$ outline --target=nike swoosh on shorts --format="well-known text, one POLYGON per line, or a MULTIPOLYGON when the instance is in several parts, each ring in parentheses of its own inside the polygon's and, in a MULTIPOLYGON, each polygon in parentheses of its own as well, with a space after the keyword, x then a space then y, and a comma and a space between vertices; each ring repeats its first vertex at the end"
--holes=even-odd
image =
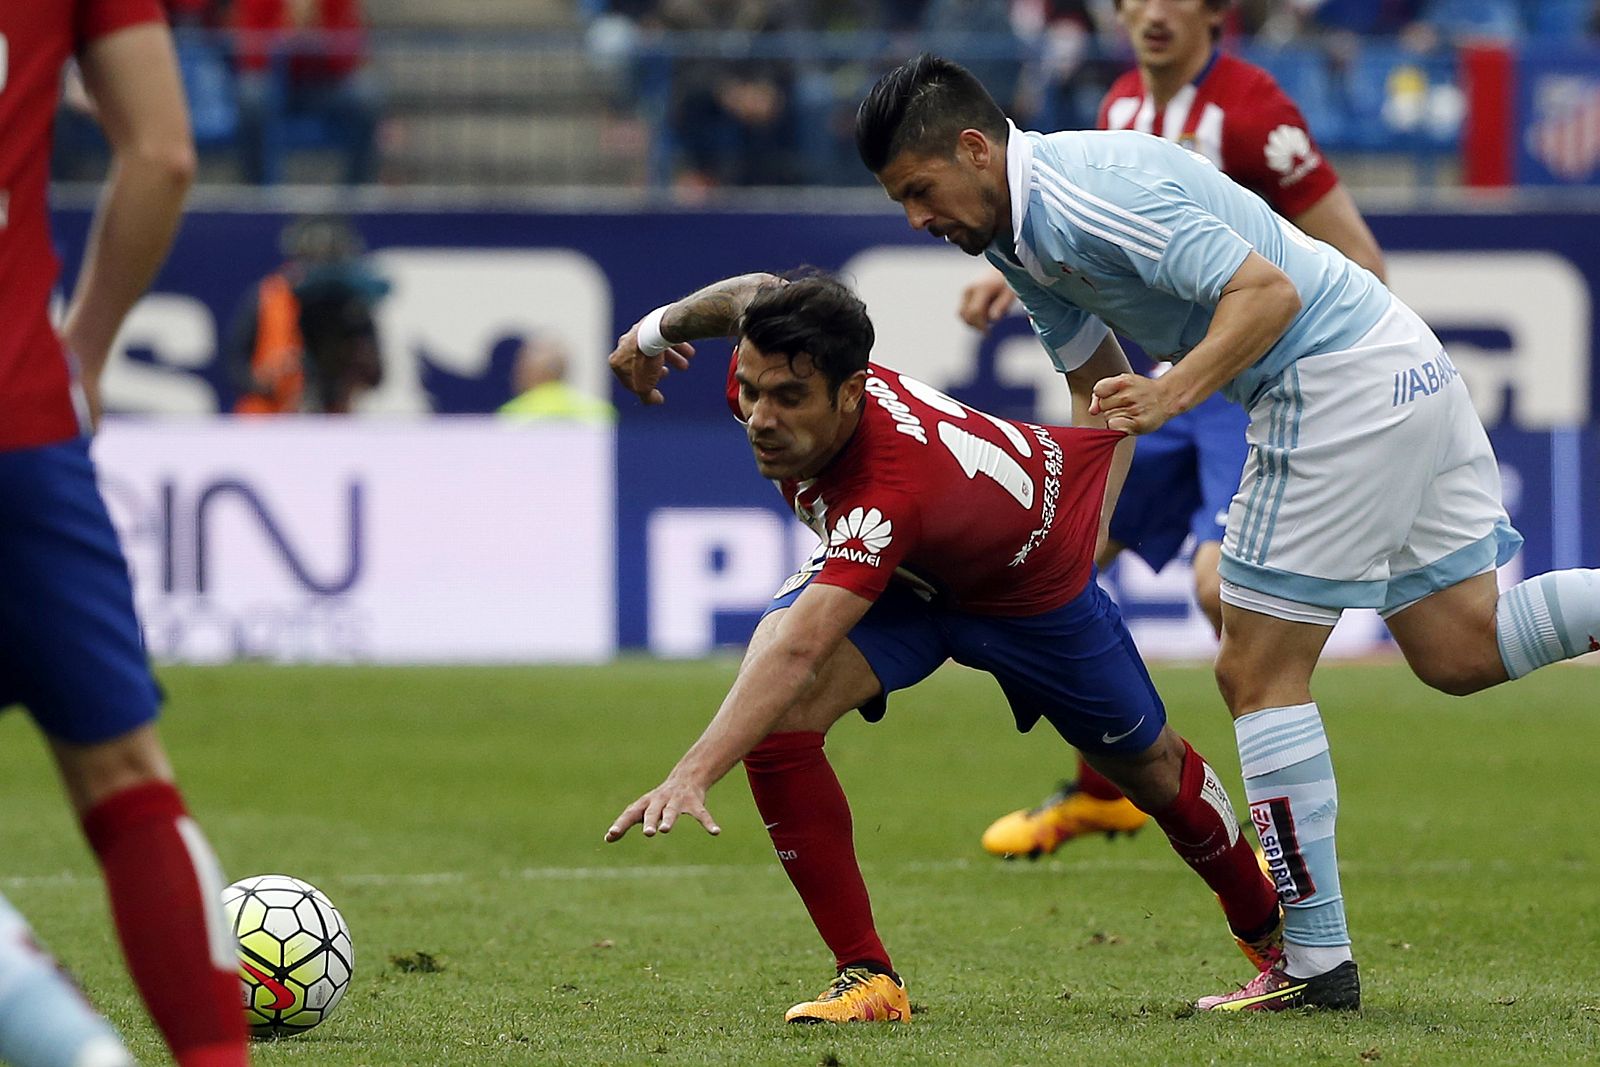
POLYGON ((1107 733, 1102 733, 1102 743, 1107 744, 1114 744, 1124 739, 1129 736, 1141 726, 1146 716, 1142 716, 1136 723, 1135 726, 1124 732, 1114 736, 1107 733))

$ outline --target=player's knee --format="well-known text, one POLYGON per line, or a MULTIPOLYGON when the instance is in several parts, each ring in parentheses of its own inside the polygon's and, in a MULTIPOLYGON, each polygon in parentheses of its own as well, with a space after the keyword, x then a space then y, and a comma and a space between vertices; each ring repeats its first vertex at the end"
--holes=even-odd
POLYGON ((1419 679, 1432 688, 1452 696, 1470 695, 1506 680, 1507 676, 1490 616, 1482 625, 1456 626, 1437 632, 1430 631, 1419 641, 1416 633, 1402 630, 1406 638, 1400 642, 1408 663, 1419 679))
POLYGON ((838 719, 843 717, 850 709, 826 705, 819 702, 806 701, 786 709, 770 733, 827 733, 838 719))
POLYGON ((1412 663, 1418 678, 1432 688, 1451 696, 1466 696, 1483 690, 1505 679, 1505 673, 1497 655, 1492 663, 1485 662, 1482 657, 1456 656, 1436 658, 1425 663, 1412 663))
POLYGON ((1214 662, 1214 674, 1219 691, 1225 703, 1231 710, 1236 708, 1244 698, 1248 682, 1248 673, 1236 656, 1230 655, 1225 648, 1214 662))
POLYGON ((1219 691, 1234 718, 1263 708, 1302 703, 1310 698, 1306 693, 1308 675, 1303 677, 1297 673, 1282 671, 1281 665, 1267 658, 1234 654, 1229 656, 1226 646, 1214 665, 1214 671, 1219 691))
POLYGON ((1133 804, 1145 812, 1156 812, 1168 807, 1179 794, 1187 748, 1182 738, 1168 725, 1151 746, 1143 752, 1130 756, 1097 755, 1089 759, 1090 765, 1115 784, 1133 804))

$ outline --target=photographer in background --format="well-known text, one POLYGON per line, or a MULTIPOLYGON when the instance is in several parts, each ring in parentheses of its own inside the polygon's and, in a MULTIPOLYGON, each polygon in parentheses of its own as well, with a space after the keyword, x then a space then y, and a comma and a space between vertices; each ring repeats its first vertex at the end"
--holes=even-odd
POLYGON ((279 244, 287 262, 250 290, 230 328, 224 354, 238 392, 235 413, 250 415, 298 413, 348 413, 358 397, 382 382, 382 366, 373 309, 390 288, 360 260, 364 247, 358 234, 344 219, 328 216, 307 216, 286 226, 279 244))

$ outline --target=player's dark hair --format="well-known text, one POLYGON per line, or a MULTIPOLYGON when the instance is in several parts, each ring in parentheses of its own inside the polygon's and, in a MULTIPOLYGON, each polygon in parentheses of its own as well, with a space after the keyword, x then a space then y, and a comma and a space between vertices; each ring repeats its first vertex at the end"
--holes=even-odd
POLYGON ((856 119, 856 141, 860 158, 875 175, 906 151, 919 156, 948 156, 954 153, 960 132, 970 128, 979 130, 1001 145, 1006 144, 1008 128, 1005 114, 978 79, 961 65, 939 56, 924 53, 881 76, 858 108, 856 119))
POLYGON ((876 334, 864 304, 849 287, 826 273, 808 271, 794 274, 788 284, 761 290, 746 306, 736 326, 736 334, 767 355, 782 354, 793 368, 797 357, 804 354, 828 382, 830 396, 836 398, 840 386, 855 373, 866 369, 876 334))

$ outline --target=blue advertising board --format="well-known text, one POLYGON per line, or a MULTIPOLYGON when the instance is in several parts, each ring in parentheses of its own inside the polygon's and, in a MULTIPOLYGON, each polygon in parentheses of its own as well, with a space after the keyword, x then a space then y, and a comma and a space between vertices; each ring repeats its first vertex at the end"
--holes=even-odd
MULTIPOLYGON (((954 317, 954 295, 983 265, 908 229, 900 215, 887 211, 804 214, 724 212, 572 212, 395 210, 352 215, 378 267, 396 286, 380 308, 388 365, 412 395, 387 398, 395 407, 446 413, 491 411, 509 395, 510 346, 540 321, 563 327, 583 372, 593 372, 614 338, 647 310, 711 280, 735 273, 809 265, 852 273, 880 327, 879 359, 931 378, 961 399, 1006 413, 1049 415, 1038 395, 1043 378, 1017 370, 1006 350, 1028 330, 1020 315, 983 337, 965 332, 954 317)), ((1600 403, 1600 374, 1590 373, 1598 354, 1589 315, 1600 274, 1600 243, 1591 239, 1600 214, 1464 211, 1370 216, 1372 227, 1391 258, 1392 286, 1454 346, 1470 350, 1476 373, 1510 405, 1485 412, 1492 424, 1503 414, 1529 428, 1586 422, 1600 403)), ((279 212, 191 211, 128 341, 127 361, 153 372, 125 391, 109 388, 111 406, 136 411, 186 405, 231 410, 235 392, 218 351, 242 299, 279 263, 278 234, 292 216, 279 212)), ((71 277, 87 230, 88 212, 80 209, 57 212, 58 245, 71 277)), ((687 390, 668 406, 668 419, 721 416, 715 390, 687 390)))
MULTIPOLYGON (((512 352, 523 338, 554 335, 572 351, 575 386, 613 399, 620 410, 616 452, 618 644, 684 656, 743 640, 769 594, 808 550, 812 537, 784 514, 773 489, 758 477, 721 394, 727 344, 704 344, 695 369, 670 379, 667 405, 646 409, 612 388, 603 361, 616 336, 649 309, 724 275, 809 264, 846 273, 865 297, 878 329, 878 358, 975 405, 1006 416, 1068 422, 1067 392, 1019 314, 980 337, 955 320, 956 297, 984 266, 916 232, 886 205, 884 210, 809 214, 721 211, 390 210, 352 216, 391 292, 379 308, 386 381, 365 405, 378 412, 447 414, 491 411, 509 397, 512 352)), ((1528 542, 1520 564, 1526 572, 1600 561, 1600 440, 1593 417, 1600 399, 1593 306, 1600 275, 1600 244, 1591 239, 1597 215, 1475 211, 1373 215, 1370 220, 1389 257, 1391 285, 1440 332, 1468 383, 1506 469, 1508 503, 1528 542)), ((131 412, 206 414, 231 410, 234 390, 220 352, 239 301, 278 264, 278 234, 291 216, 270 212, 199 210, 188 215, 172 256, 132 318, 104 385, 110 407, 131 412)), ((1160 643, 1189 649, 1208 640, 1206 626, 1188 606, 1189 579, 1180 566, 1152 576, 1129 564, 1112 577, 1132 620, 1160 643)), ((58 241, 69 268, 81 252, 88 212, 68 209, 58 217, 58 241)))

